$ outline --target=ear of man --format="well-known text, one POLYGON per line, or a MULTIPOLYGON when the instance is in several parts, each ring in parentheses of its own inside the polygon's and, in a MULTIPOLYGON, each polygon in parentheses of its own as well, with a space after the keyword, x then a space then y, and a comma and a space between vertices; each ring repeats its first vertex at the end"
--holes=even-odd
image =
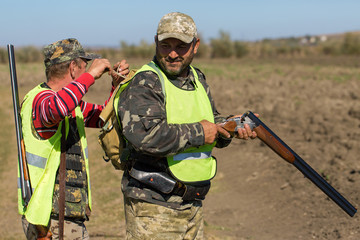
POLYGON ((72 60, 69 65, 69 73, 72 79, 75 79, 75 67, 79 67, 76 61, 74 60, 72 60))
POLYGON ((198 50, 200 43, 200 39, 198 38, 196 38, 195 43, 194 50, 194 54, 196 54, 198 50))

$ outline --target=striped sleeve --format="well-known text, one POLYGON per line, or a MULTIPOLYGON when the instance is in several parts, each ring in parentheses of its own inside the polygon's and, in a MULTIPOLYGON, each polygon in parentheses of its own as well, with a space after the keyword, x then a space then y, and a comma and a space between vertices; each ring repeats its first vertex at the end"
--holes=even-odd
POLYGON ((78 105, 82 102, 82 98, 88 90, 90 86, 94 83, 94 79, 89 73, 84 73, 77 79, 73 81, 59 91, 55 92, 51 89, 40 92, 35 98, 33 102, 33 121, 35 129, 41 137, 46 138, 50 137, 56 132, 58 124, 61 121, 67 116, 71 114, 78 105))

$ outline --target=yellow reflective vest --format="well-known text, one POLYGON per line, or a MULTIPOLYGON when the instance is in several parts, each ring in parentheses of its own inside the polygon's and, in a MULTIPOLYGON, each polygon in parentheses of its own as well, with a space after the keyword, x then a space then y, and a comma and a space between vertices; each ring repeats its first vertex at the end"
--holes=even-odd
MULTIPOLYGON (((69 121, 67 117, 60 123, 56 133, 50 139, 40 139, 34 136, 32 128, 33 128, 32 115, 32 106, 35 96, 42 91, 50 89, 44 88, 40 84, 29 92, 24 98, 21 110, 22 129, 30 177, 31 185, 33 189, 33 193, 27 207, 25 206, 21 196, 21 190, 18 186, 18 210, 21 215, 25 215, 27 221, 35 225, 47 225, 50 218, 52 207, 52 200, 56 175, 56 173, 60 163, 61 145, 61 127, 65 122, 66 134, 68 134, 69 128, 69 121)), ((87 146, 83 115, 79 106, 75 108, 76 117, 76 121, 81 141, 83 156, 84 154, 88 183, 88 196, 90 210, 91 208, 91 199, 90 182, 88 161, 87 146)))
MULTIPOLYGON (((136 74, 143 71, 151 71, 156 73, 159 77, 165 98, 167 121, 170 124, 180 124, 200 122, 200 121, 205 119, 213 123, 214 123, 214 117, 210 101, 206 92, 203 86, 199 80, 196 72, 194 68, 190 66, 195 78, 195 90, 191 91, 181 89, 173 85, 162 71, 157 67, 153 61, 138 70, 136 74)), ((173 176, 180 181, 186 183, 206 181, 211 179, 215 176, 217 167, 216 160, 212 155, 212 150, 216 143, 209 145, 205 145, 198 147, 193 147, 175 155, 167 157, 168 166, 173 176)), ((114 107, 118 117, 118 105, 119 91, 114 102, 114 107)))

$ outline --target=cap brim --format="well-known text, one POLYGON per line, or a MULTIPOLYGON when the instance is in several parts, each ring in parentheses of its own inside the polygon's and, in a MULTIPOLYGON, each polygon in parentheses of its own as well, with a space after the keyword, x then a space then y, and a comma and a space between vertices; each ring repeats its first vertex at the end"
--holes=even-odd
POLYGON ((101 55, 96 54, 92 53, 86 53, 85 56, 81 56, 79 57, 87 60, 90 61, 90 60, 97 59, 101 58, 101 55))
POLYGON ((191 43, 193 41, 194 37, 192 36, 187 35, 183 34, 175 33, 164 33, 159 35, 158 36, 158 40, 161 41, 162 41, 169 38, 175 38, 181 40, 183 42, 187 43, 191 43))

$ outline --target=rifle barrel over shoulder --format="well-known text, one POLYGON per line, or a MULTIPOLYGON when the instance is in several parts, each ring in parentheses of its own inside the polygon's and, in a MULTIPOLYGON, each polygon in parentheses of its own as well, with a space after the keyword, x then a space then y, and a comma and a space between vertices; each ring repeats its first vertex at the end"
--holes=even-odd
POLYGON ((10 44, 7 45, 8 52, 10 73, 12 92, 14 111, 14 115, 16 132, 18 155, 18 162, 20 173, 20 185, 22 197, 26 206, 30 200, 32 194, 32 190, 31 186, 29 173, 26 159, 24 142, 23 141, 22 129, 20 113, 20 106, 18 92, 18 88, 16 70, 14 48, 14 46, 10 44))

